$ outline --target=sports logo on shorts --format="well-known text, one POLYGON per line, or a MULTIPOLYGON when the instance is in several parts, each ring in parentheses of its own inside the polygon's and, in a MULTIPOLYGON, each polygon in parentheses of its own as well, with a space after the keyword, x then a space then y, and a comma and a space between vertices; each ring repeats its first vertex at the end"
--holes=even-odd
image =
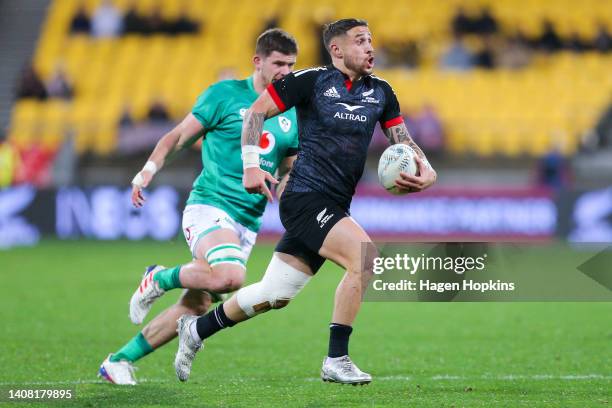
POLYGON ((264 130, 261 137, 259 145, 260 149, 260 154, 267 154, 271 152, 274 148, 275 146, 275 137, 271 132, 264 130))
POLYGON ((324 208, 316 217, 316 219, 319 224, 320 228, 323 228, 325 225, 334 215, 333 213, 331 214, 325 215, 328 208, 324 208))
POLYGON ((278 119, 279 124, 281 128, 285 133, 289 132, 289 131, 291 127, 291 120, 290 120, 284 116, 279 116, 278 119))
POLYGON ((191 245, 191 242, 194 236, 193 235, 191 230, 193 226, 194 225, 188 226, 190 227, 185 228, 185 233, 186 239, 189 245, 191 245))
POLYGON ((324 208, 317 216, 316 218, 317 222, 321 222, 321 220, 325 214, 327 210, 327 208, 324 208))

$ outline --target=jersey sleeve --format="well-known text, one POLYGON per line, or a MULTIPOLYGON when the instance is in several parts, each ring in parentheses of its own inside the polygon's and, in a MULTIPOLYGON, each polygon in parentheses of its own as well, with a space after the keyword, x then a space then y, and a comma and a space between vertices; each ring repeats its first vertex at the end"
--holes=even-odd
POLYGON ((387 82, 382 82, 383 87, 385 94, 385 104, 383 112, 379 120, 382 128, 385 129, 395 126, 403 122, 403 119, 400 112, 400 108, 399 103, 395 94, 391 86, 387 82))
POLYGON ((293 156, 297 154, 299 145, 299 140, 298 136, 299 134, 297 122, 297 118, 295 113, 295 109, 292 109, 292 113, 291 118, 293 120, 292 131, 291 129, 292 134, 292 138, 290 144, 289 142, 288 148, 286 153, 286 157, 293 156))
POLYGON ((298 147, 299 145, 298 141, 297 132, 292 142, 288 147, 286 151, 285 156, 288 157, 296 155, 298 151, 298 147))
POLYGON ((192 109, 192 113, 207 131, 215 128, 220 123, 223 116, 223 96, 219 89, 219 85, 212 85, 201 94, 197 99, 192 109))
POLYGON ((283 112, 295 106, 301 105, 307 102, 312 94, 315 82, 319 73, 319 69, 313 68, 293 72, 281 79, 269 85, 267 89, 279 110, 283 112))

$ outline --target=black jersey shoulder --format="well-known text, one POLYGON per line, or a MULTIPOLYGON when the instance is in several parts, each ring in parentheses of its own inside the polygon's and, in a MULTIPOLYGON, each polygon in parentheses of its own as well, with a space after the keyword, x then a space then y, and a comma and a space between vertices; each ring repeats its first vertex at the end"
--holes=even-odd
POLYGON ((396 96, 394 91, 390 83, 384 79, 373 74, 372 73, 369 77, 372 82, 373 87, 377 86, 384 90, 385 95, 387 99, 396 99, 396 96))
POLYGON ((383 90, 385 98, 385 104, 380 120, 381 127, 386 128, 396 125, 404 121, 401 119, 400 106, 397 97, 391 85, 385 80, 375 75, 370 75, 370 78, 373 83, 373 87, 378 86, 383 90))
POLYGON ((312 95, 313 90, 319 76, 329 71, 327 66, 321 66, 294 71, 283 78, 273 83, 269 86, 268 90, 279 110, 284 111, 294 106, 298 106, 307 102, 312 95))

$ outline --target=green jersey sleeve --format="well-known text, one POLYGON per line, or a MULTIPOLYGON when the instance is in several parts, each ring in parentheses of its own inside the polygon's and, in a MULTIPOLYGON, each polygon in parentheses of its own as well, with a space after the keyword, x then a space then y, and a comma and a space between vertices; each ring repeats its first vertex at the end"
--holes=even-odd
POLYGON ((297 134, 297 132, 290 146, 289 145, 288 153, 290 154, 286 154, 289 156, 297 154, 297 152, 299 144, 297 134))
POLYGON ((219 84, 214 84, 205 90, 197 99, 192 109, 192 113, 207 131, 215 128, 221 121, 223 117, 224 103, 223 93, 219 84))

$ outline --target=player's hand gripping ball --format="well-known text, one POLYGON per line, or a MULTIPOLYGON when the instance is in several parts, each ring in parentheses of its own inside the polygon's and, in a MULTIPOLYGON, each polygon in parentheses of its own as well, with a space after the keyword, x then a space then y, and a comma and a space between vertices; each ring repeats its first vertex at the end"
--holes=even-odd
POLYGON ((381 156, 378 167, 378 176, 380 182, 386 190, 396 195, 408 193, 408 190, 401 189, 396 186, 395 181, 400 178, 400 172, 413 176, 417 175, 418 168, 415 158, 416 154, 412 148, 405 144, 395 144, 386 149, 381 156))

